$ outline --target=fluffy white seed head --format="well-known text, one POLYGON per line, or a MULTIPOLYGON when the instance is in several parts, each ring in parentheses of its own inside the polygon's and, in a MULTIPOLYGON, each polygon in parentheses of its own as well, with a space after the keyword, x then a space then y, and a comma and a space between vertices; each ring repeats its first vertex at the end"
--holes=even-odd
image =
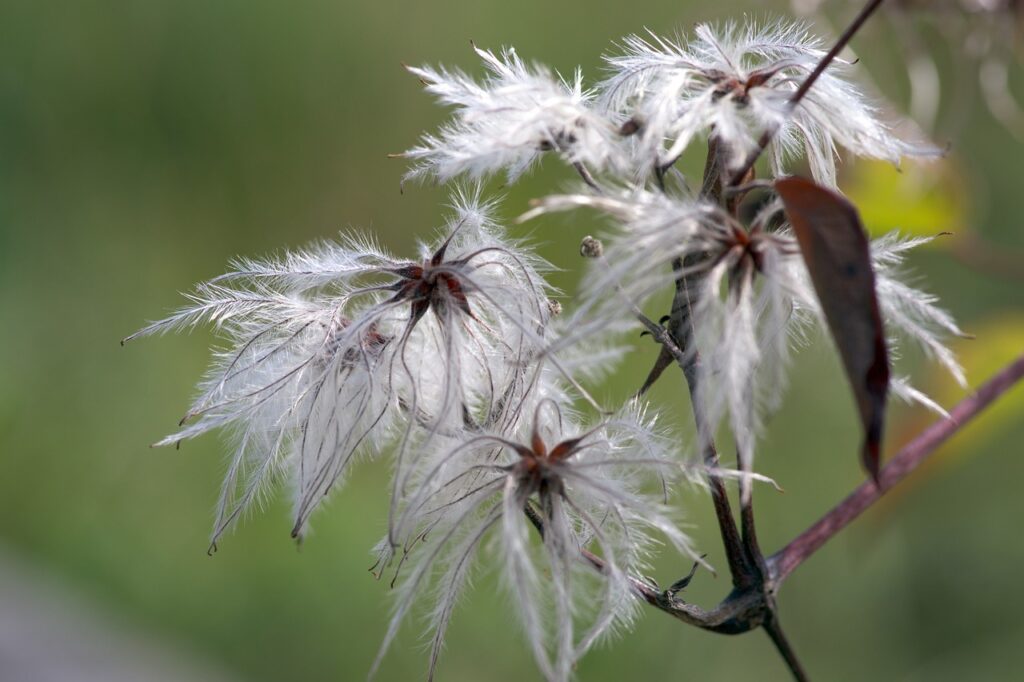
MULTIPOLYGON (((738 446, 741 467, 748 475, 765 415, 779 407, 787 381, 790 355, 802 346, 812 329, 827 337, 828 328, 798 246, 776 201, 769 201, 745 226, 712 203, 677 198, 658 192, 631 190, 612 195, 559 195, 541 200, 527 218, 541 213, 583 207, 605 212, 613 218, 614 228, 606 236, 604 254, 583 279, 581 301, 564 337, 554 343, 565 344, 629 327, 651 296, 668 288, 673 279, 686 282, 693 339, 689 352, 699 354, 697 405, 705 431, 698 435, 704 444, 715 437, 720 426, 727 425, 738 446)), ((948 337, 962 334, 950 315, 937 306, 936 298, 907 284, 900 270, 908 251, 926 240, 905 239, 894 233, 873 241, 871 246, 880 308, 894 357, 904 341, 916 344, 963 382, 963 373, 946 343, 948 337)), ((902 399, 942 410, 901 376, 893 383, 892 392, 902 399)))
MULTIPOLYGON (((912 249, 931 241, 928 237, 910 237, 894 231, 871 241, 872 262, 876 276, 876 287, 882 316, 888 332, 890 349, 898 349, 904 343, 912 343, 947 370, 961 386, 966 387, 967 383, 963 369, 948 344, 949 339, 966 336, 949 312, 939 306, 939 297, 913 286, 905 270, 905 260, 912 249)), ((911 399, 930 407, 934 405, 930 400, 921 400, 917 391, 903 392, 898 383, 894 389, 898 396, 911 399)))
POLYGON ((693 557, 694 551, 663 502, 667 483, 700 472, 688 469, 671 451, 671 445, 639 405, 631 404, 615 416, 590 429, 583 428, 567 403, 559 403, 563 390, 545 384, 557 374, 540 375, 522 418, 506 432, 467 431, 453 438, 436 438, 431 452, 422 459, 403 514, 403 567, 393 621, 381 652, 390 644, 402 619, 427 589, 433 590, 436 601, 432 614, 432 669, 454 605, 478 553, 495 554, 504 567, 505 582, 541 672, 549 680, 568 680, 576 660, 604 635, 631 622, 637 605, 627 573, 642 570, 651 543, 667 541, 693 557), (602 559, 603 570, 597 571, 587 552, 602 559))
POLYGON ((692 39, 675 41, 651 34, 647 37, 633 35, 623 39, 623 54, 606 58, 612 74, 600 85, 602 105, 622 118, 631 118, 639 129, 636 153, 642 170, 670 165, 694 140, 701 141, 711 134, 727 147, 729 166, 735 170, 756 146, 765 130, 777 130, 769 151, 774 176, 781 174, 787 157, 805 155, 816 181, 827 186, 835 186, 835 160, 839 146, 856 155, 898 162, 902 156, 936 156, 940 151, 927 144, 903 142, 879 116, 879 111, 857 86, 845 79, 850 65, 834 61, 794 110, 788 100, 825 54, 821 41, 809 35, 804 25, 779 22, 764 24, 698 25, 692 39))
POLYGON ((396 483, 404 478, 406 454, 438 432, 473 425, 484 427, 509 421, 509 411, 525 390, 527 369, 544 344, 549 314, 547 288, 541 275, 544 263, 501 236, 490 216, 492 206, 480 201, 474 192, 456 194, 451 221, 435 243, 421 246, 419 259, 394 258, 364 237, 346 236, 272 259, 237 261, 235 270, 195 289, 188 306, 135 336, 213 323, 227 342, 227 349, 217 354, 184 421, 192 422, 158 444, 172 444, 222 426, 233 431, 237 444, 223 487, 214 534, 214 541, 279 477, 291 479, 294 491, 294 536, 302 533, 312 512, 343 479, 353 459, 397 447, 396 483))
POLYGON ((476 178, 504 171, 510 182, 515 180, 547 151, 553 151, 570 164, 581 164, 594 171, 621 165, 621 145, 616 128, 591 107, 592 94, 583 88, 581 73, 577 70, 571 79, 565 79, 541 66, 528 67, 511 47, 498 54, 473 47, 487 69, 487 74, 480 83, 458 70, 413 67, 409 69, 441 103, 455 108, 453 118, 436 134, 425 135, 419 144, 401 155, 416 162, 406 178, 436 177, 442 182, 463 174, 476 178))

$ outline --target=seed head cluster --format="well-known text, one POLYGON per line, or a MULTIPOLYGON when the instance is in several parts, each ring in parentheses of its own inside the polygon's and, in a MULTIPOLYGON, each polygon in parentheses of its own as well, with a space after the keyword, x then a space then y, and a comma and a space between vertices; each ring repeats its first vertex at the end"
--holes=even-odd
MULTIPOLYGON (((715 468, 715 477, 740 478, 748 495, 759 437, 782 400, 791 358, 829 329, 799 246, 770 181, 733 191, 726 181, 767 130, 775 131, 767 152, 769 181, 806 166, 819 184, 834 189, 839 153, 890 160, 936 154, 930 144, 902 138, 850 79, 854 66, 834 61, 800 103, 789 99, 823 56, 822 43, 798 23, 699 25, 690 37, 629 36, 607 57, 605 78, 586 88, 581 71, 566 79, 542 65, 527 65, 514 50, 473 49, 486 71, 480 79, 447 68, 408 68, 451 113, 451 120, 401 155, 412 162, 407 178, 452 182, 450 217, 433 239, 409 248, 410 257, 394 256, 366 235, 348 234, 273 258, 238 260, 227 273, 196 287, 183 308, 129 338, 211 325, 223 341, 180 428, 158 444, 176 444, 215 429, 229 434, 233 447, 214 524, 213 543, 282 478, 293 492, 292 536, 302 537, 321 502, 339 488, 357 460, 389 457, 392 469, 388 521, 374 572, 395 588, 393 615, 374 672, 409 614, 428 603, 431 678, 456 604, 479 565, 497 565, 540 673, 550 682, 569 680, 579 659, 602 638, 634 622, 637 587, 653 549, 665 544, 690 560, 702 561, 680 524, 679 488, 703 483, 709 472, 699 454, 724 431, 736 445, 738 470, 715 468), (482 179, 500 172, 512 183, 544 157, 555 157, 580 178, 579 190, 539 199, 520 221, 562 211, 595 211, 607 220, 604 233, 581 240, 587 269, 576 296, 562 297, 544 279, 551 267, 497 220, 498 204, 485 198, 482 179), (640 398, 604 405, 586 388, 614 369, 657 297, 685 286, 687 307, 665 318, 687 319, 692 339, 657 337, 696 370, 697 434, 671 429, 640 398), (692 189, 673 165, 692 146, 709 152, 703 186, 692 189)), ((963 372, 945 343, 961 331, 933 296, 906 283, 902 271, 909 252, 923 241, 892 233, 870 244, 878 299, 890 345, 913 342, 963 381, 963 372)), ((896 395, 942 410, 901 375, 891 385, 896 395)))

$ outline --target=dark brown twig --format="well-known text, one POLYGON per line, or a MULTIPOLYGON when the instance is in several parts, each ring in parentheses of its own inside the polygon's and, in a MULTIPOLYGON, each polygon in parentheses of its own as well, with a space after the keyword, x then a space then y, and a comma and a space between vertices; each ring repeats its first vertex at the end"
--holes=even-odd
POLYGON ((772 616, 764 622, 763 627, 786 662, 796 682, 808 682, 809 678, 793 649, 780 625, 778 617, 773 608, 772 616))
POLYGON ((759 580, 765 580, 768 574, 764 556, 761 551, 757 537, 752 495, 745 501, 741 500, 740 509, 740 521, 741 537, 744 550, 753 569, 757 571, 759 580))
MULTIPOLYGON (((696 428, 704 444, 703 460, 710 472, 718 468, 719 460, 711 429, 701 411, 698 395, 698 368, 700 359, 696 349, 692 323, 696 292, 696 277, 693 273, 693 266, 703 258, 703 254, 692 254, 685 259, 677 258, 672 261, 675 291, 667 325, 668 332, 676 347, 682 350, 682 357, 677 356, 668 345, 663 345, 661 352, 638 394, 643 394, 659 377, 675 358, 688 385, 696 428)), ((736 589, 746 589, 756 581, 750 560, 746 553, 734 518, 724 482, 719 476, 709 474, 709 486, 732 581, 736 589)), ((703 175, 702 195, 716 202, 722 199, 723 151, 717 137, 711 136, 703 175)))

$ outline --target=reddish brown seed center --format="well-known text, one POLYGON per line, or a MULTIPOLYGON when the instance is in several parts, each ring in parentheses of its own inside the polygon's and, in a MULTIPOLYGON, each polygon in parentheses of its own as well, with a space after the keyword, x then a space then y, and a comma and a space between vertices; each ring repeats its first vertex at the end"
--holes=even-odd
POLYGON ((764 71, 756 71, 752 73, 744 80, 721 73, 716 73, 710 79, 716 86, 713 95, 715 100, 728 96, 738 105, 742 107, 748 104, 750 90, 765 85, 770 78, 778 71, 774 69, 764 71))
POLYGON ((575 438, 561 441, 549 450, 546 444, 539 434, 535 432, 531 438, 530 447, 522 447, 518 449, 525 472, 531 478, 539 481, 545 479, 547 473, 553 465, 568 458, 577 452, 581 438, 575 438))
POLYGON ((758 272, 761 272, 763 268, 763 257, 761 249, 759 247, 759 240, 757 236, 741 231, 743 235, 743 240, 738 240, 738 244, 743 250, 743 251, 738 267, 751 267, 758 272))
POLYGON ((764 238, 764 233, 756 229, 749 232, 738 224, 733 224, 729 229, 725 236, 719 238, 720 250, 714 260, 715 264, 727 259, 735 258, 731 273, 734 278, 750 269, 761 273, 764 263, 764 258, 762 250, 762 242, 764 238))
POLYGON ((398 291, 393 300, 399 301, 408 300, 413 304, 413 313, 417 318, 432 307, 437 311, 443 309, 449 302, 473 318, 464 284, 456 274, 447 270, 439 271, 438 264, 432 259, 422 265, 410 266, 397 272, 405 281, 398 287, 398 291))

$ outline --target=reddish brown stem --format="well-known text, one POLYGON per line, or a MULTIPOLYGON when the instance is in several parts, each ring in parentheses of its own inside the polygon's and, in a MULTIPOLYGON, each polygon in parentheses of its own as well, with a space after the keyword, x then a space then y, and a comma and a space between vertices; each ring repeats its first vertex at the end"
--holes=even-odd
POLYGON ((839 504, 768 560, 772 580, 776 588, 800 565, 830 539, 841 531, 889 490, 911 473, 941 445, 996 399, 1024 377, 1024 354, 987 381, 975 394, 957 404, 948 417, 930 426, 896 455, 880 472, 878 487, 871 481, 865 482, 839 504))

